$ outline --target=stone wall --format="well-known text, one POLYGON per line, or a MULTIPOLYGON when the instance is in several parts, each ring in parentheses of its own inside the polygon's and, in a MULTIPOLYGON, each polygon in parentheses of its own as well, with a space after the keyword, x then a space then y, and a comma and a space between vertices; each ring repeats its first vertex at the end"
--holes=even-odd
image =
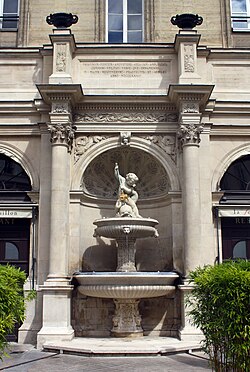
MULTIPOLYGON (((76 337, 89 337, 93 336, 98 337, 105 337, 110 336, 112 325, 112 318, 114 314, 115 307, 112 299, 106 299, 86 297, 82 295, 75 289, 72 296, 72 325, 75 331, 76 337)), ((142 317, 142 327, 145 335, 176 337, 178 329, 180 328, 181 321, 179 292, 178 294, 177 290, 175 296, 170 298, 165 297, 142 299, 139 305, 139 310, 142 317)))

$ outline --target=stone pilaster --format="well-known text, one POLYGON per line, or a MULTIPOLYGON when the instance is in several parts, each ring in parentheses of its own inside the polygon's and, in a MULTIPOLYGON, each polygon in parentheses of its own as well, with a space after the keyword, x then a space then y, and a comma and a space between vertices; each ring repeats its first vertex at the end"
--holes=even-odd
POLYGON ((70 340, 74 337, 74 332, 71 326, 71 293, 73 288, 70 284, 68 269, 69 233, 69 213, 70 169, 70 160, 75 128, 72 124, 72 105, 81 95, 81 87, 72 85, 42 85, 38 87, 45 102, 50 105, 51 109, 49 116, 50 120, 47 126, 50 134, 51 150, 51 188, 50 193, 51 199, 50 224, 49 259, 49 271, 47 279, 40 287, 43 294, 43 311, 42 318, 43 324, 42 328, 38 334, 37 342, 38 348, 42 347, 45 342, 56 340, 70 340))
MULTIPOLYGON (((202 115, 213 88, 212 86, 190 84, 186 86, 181 85, 171 86, 169 90, 169 96, 172 102, 174 102, 179 109, 179 127, 177 132, 177 136, 179 140, 179 149, 182 154, 182 200, 183 222, 183 245, 184 277, 188 277, 189 272, 201 264, 201 251, 204 247, 201 241, 201 214, 199 158, 199 145, 201 140, 200 135, 203 130, 203 126, 201 122, 202 115)), ((182 323, 179 332, 179 336, 181 340, 190 340, 200 341, 202 337, 201 331, 193 326, 189 316, 189 310, 186 306, 186 297, 192 292, 192 286, 188 281, 184 281, 184 284, 179 286, 181 298, 181 303, 182 323)))
POLYGON ((182 151, 182 198, 183 220, 184 275, 188 276, 189 272, 195 269, 201 262, 201 213, 200 190, 199 155, 199 151, 200 135, 203 129, 201 121, 202 114, 213 87, 202 85, 192 85, 186 86, 179 85, 175 86, 171 86, 169 90, 169 98, 174 101, 179 109, 179 127, 177 132, 177 136, 179 140, 179 150, 182 151))

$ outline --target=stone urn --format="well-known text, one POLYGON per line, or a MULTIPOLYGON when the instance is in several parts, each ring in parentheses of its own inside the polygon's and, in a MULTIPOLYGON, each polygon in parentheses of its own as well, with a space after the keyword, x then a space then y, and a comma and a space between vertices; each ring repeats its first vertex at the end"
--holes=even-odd
POLYGON ((72 26, 72 24, 76 24, 78 21, 78 17, 77 15, 73 15, 70 13, 53 13, 55 14, 50 14, 50 15, 46 17, 46 21, 49 25, 53 25, 57 28, 67 28, 72 26))
POLYGON ((201 25, 203 21, 203 18, 197 14, 177 14, 177 15, 172 17, 171 19, 171 23, 182 29, 192 29, 197 26, 201 25))

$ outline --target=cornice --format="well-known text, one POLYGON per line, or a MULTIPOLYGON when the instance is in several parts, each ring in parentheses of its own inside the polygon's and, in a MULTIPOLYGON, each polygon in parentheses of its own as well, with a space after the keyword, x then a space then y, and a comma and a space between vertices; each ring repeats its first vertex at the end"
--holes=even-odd
POLYGON ((211 129, 210 136, 225 136, 223 137, 233 136, 248 137, 249 140, 250 136, 250 132, 249 125, 233 125, 229 124, 231 125, 212 125, 211 129))
POLYGON ((98 102, 80 103, 75 106, 75 112, 81 112, 102 110, 116 112, 125 111, 123 112, 132 111, 153 111, 151 112, 159 111, 171 113, 176 112, 176 107, 173 103, 159 102, 147 102, 147 97, 144 97, 143 103, 136 99, 137 102, 125 100, 125 102, 122 101, 118 102, 98 102))
POLYGON ((13 112, 15 115, 20 114, 36 114, 37 112, 35 105, 33 100, 31 101, 0 101, 0 114, 12 114, 13 116, 13 112))
POLYGON ((38 83, 37 88, 41 96, 46 104, 51 104, 51 102, 56 100, 60 101, 64 100, 68 100, 75 104, 80 101, 83 97, 83 93, 82 88, 80 84, 39 84, 38 83))
POLYGON ((210 85, 186 84, 181 84, 177 85, 171 85, 169 86, 168 95, 171 102, 176 104, 177 108, 178 107, 180 106, 182 102, 194 102, 198 103, 201 111, 204 111, 207 103, 210 97, 214 87, 214 85, 210 85))
POLYGON ((37 124, 25 125, 27 124, 0 124, 0 135, 5 136, 28 136, 26 135, 33 136, 40 136, 40 130, 37 124))

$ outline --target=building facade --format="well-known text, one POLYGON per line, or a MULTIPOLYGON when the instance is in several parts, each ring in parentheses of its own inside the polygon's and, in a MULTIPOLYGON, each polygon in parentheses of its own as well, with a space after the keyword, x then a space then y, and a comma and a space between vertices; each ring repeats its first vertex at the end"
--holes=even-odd
POLYGON ((142 216, 158 219, 159 238, 139 239, 136 245, 136 269, 143 272, 177 272, 180 278, 168 295, 141 299, 139 307, 144 335, 167 336, 191 339, 200 335, 188 322, 183 302, 191 287, 184 281, 195 267, 240 257, 250 259, 250 193, 250 73, 250 4, 249 0, 211 0, 207 5, 196 0, 172 2, 164 0, 97 0, 67 1, 1 0, 0 5, 0 67, 1 71, 0 92, 0 264, 12 263, 25 270, 28 278, 25 290, 37 289, 37 298, 28 305, 26 319, 19 330, 19 342, 35 343, 40 347, 51 340, 70 340, 74 337, 110 336, 114 311, 113 299, 81 295, 75 276, 76 272, 116 272, 116 245, 114 240, 94 236, 94 220, 114 216, 117 187, 113 172, 114 163, 119 163, 121 173, 134 172, 138 175, 139 210, 142 216), (46 17, 59 11, 77 15, 79 21, 68 28, 57 28, 46 23, 46 17), (194 29, 179 28, 170 22, 173 16, 187 13, 199 14, 204 21, 194 29))

